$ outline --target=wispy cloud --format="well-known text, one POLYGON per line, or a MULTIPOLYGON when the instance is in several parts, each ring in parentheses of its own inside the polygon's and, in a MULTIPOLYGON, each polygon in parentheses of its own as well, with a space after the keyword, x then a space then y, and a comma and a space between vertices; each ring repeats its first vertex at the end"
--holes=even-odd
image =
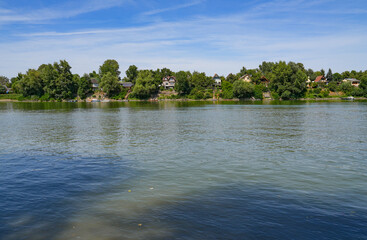
MULTIPOLYGON (((73 72, 81 74, 95 70, 107 59, 114 58, 119 62, 123 72, 130 64, 134 64, 141 68, 157 68, 168 67, 174 70, 195 70, 204 71, 210 74, 216 73, 225 75, 231 72, 238 72, 241 67, 255 68, 263 61, 291 60, 304 63, 306 67, 318 69, 331 67, 335 71, 343 71, 349 69, 361 69, 365 68, 364 64, 367 60, 367 29, 366 20, 361 21, 353 17, 347 24, 344 18, 337 15, 330 20, 328 16, 320 15, 316 18, 305 11, 314 9, 315 4, 301 9, 295 5, 287 6, 293 15, 279 14, 283 7, 276 8, 271 4, 252 7, 234 14, 195 17, 150 23, 137 26, 110 28, 80 29, 72 31, 54 31, 36 32, 18 35, 14 41, 0 43, 0 54, 4 60, 0 60, 0 73, 12 77, 19 71, 24 71, 29 68, 35 68, 44 63, 67 59, 73 67, 73 72)), ((277 1, 286 5, 286 1, 277 1)))
POLYGON ((117 6, 121 6, 123 4, 132 1, 130 0, 92 0, 90 1, 86 1, 68 2, 63 4, 48 8, 36 9, 28 9, 21 11, 17 11, 9 9, 0 9, 0 24, 10 24, 15 22, 32 23, 36 23, 47 20, 62 19, 73 17, 83 14, 100 10, 106 9, 117 6))
POLYGON ((177 10, 194 6, 200 4, 204 2, 204 0, 197 0, 195 1, 189 2, 187 3, 174 6, 166 8, 162 8, 149 11, 143 13, 142 15, 148 16, 153 15, 159 14, 160 13, 172 11, 177 10))

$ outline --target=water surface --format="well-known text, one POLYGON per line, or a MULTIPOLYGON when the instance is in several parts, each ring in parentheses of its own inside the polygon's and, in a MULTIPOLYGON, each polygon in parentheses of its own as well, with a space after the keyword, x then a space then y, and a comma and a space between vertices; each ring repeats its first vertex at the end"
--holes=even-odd
POLYGON ((0 103, 0 239, 367 239, 367 102, 324 102, 240 103, 230 102, 221 104, 197 102, 138 103, 0 103))

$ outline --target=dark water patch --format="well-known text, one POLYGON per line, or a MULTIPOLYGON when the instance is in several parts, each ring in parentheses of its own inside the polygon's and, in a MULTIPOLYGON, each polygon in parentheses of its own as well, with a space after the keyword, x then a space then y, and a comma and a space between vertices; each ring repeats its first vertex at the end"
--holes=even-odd
POLYGON ((71 217, 78 212, 88 207, 107 193, 117 192, 121 191, 122 183, 136 176, 136 172, 130 167, 127 161, 118 157, 109 156, 99 157, 84 157, 68 155, 41 155, 29 153, 30 154, 0 155, 1 168, 0 173, 0 239, 53 239, 68 224, 71 217))
POLYGON ((344 192, 339 196, 306 195, 271 187, 230 185, 225 188, 219 189, 211 189, 191 196, 183 197, 175 202, 154 210, 148 214, 140 217, 147 230, 157 222, 163 223, 170 234, 167 238, 150 238, 154 239, 367 239, 367 208, 361 208, 357 206, 348 206, 345 201, 354 196, 343 196, 344 192))

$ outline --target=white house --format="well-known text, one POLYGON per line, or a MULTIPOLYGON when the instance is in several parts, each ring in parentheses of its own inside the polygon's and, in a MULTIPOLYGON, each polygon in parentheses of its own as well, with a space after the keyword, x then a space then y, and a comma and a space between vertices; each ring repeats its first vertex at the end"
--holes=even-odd
POLYGON ((214 86, 221 86, 221 79, 216 73, 213 77, 214 82, 214 86))
POLYGON ((240 77, 240 81, 241 80, 245 82, 250 82, 253 80, 251 78, 252 76, 248 74, 243 75, 245 76, 240 77))
POLYGON ((176 79, 174 76, 167 76, 162 79, 163 83, 163 87, 166 89, 173 89, 175 85, 176 79))
POLYGON ((358 87, 360 83, 360 80, 358 80, 354 78, 347 78, 341 81, 346 82, 350 82, 353 86, 358 87))

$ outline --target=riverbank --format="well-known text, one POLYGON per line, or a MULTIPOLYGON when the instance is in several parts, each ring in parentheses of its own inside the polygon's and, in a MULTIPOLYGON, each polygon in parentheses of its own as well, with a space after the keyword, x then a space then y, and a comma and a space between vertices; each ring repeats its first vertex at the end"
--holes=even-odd
MULTIPOLYGON (((112 102, 222 102, 237 101, 235 102, 244 101, 289 101, 289 100, 267 99, 156 99, 140 100, 136 99, 128 100, 119 100, 109 99, 105 99, 103 100, 92 101, 80 100, 64 100, 60 102, 64 102, 91 103, 99 102, 103 103, 112 102)), ((331 101, 329 102, 338 101, 354 101, 352 100, 347 100, 340 98, 302 98, 298 99, 293 99, 290 101, 331 101)), ((0 102, 59 102, 57 101, 50 101, 30 100, 24 100, 20 101, 15 99, 0 99, 0 102)), ((358 101, 362 100, 367 100, 367 98, 365 97, 356 97, 353 99, 358 101)))

